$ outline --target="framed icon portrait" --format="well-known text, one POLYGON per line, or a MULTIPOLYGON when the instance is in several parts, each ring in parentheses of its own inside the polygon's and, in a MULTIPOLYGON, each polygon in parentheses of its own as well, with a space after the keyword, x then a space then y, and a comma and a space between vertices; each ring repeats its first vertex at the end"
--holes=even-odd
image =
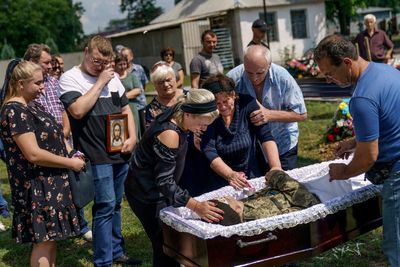
POLYGON ((114 114, 110 115, 107 115, 106 129, 107 133, 106 137, 107 139, 107 152, 113 153, 114 152, 120 152, 125 141, 129 136, 128 135, 127 114, 114 114))

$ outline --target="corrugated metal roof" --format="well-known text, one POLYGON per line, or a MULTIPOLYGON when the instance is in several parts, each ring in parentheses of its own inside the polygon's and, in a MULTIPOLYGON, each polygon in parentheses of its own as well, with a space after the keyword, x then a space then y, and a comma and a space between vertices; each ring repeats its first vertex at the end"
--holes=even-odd
MULTIPOLYGON (((149 25, 131 30, 109 35, 106 37, 110 38, 119 37, 140 32, 146 33, 148 31, 178 25, 184 22, 205 18, 222 14, 229 10, 237 8, 246 8, 263 7, 263 0, 181 0, 175 7, 151 21, 149 25)), ((296 4, 322 2, 325 0, 266 0, 266 7, 296 4)))
MULTIPOLYGON (((225 11, 237 8, 246 8, 263 7, 263 0, 182 0, 173 8, 167 12, 161 15, 152 21, 151 20, 151 24, 159 23, 163 22, 176 20, 183 17, 188 17, 197 16, 204 17, 208 14, 220 11, 225 11)), ((323 0, 266 0, 266 6, 268 7, 285 5, 307 3, 319 2, 323 2, 323 0)))

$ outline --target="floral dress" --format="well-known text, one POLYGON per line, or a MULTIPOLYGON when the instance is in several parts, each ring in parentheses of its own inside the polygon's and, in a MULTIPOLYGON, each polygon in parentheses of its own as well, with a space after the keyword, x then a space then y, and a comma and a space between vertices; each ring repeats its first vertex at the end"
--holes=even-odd
POLYGON ((72 200, 67 169, 54 168, 39 166, 28 161, 24 156, 12 137, 16 135, 30 132, 34 132, 39 147, 57 155, 66 156, 67 152, 63 140, 62 128, 52 116, 37 106, 32 105, 26 106, 17 102, 9 102, 3 106, 0 116, 0 131, 4 144, 6 155, 6 162, 11 190, 12 202, 14 208, 12 234, 18 244, 28 242, 37 243, 52 240, 61 240, 71 236, 78 235, 80 231, 76 210, 72 200))

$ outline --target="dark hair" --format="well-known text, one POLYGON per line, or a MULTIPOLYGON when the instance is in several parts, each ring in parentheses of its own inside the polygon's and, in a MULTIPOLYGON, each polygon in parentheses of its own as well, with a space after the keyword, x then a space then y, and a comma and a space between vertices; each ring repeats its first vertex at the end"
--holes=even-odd
POLYGON ((350 58, 357 61, 358 57, 355 46, 350 41, 345 39, 342 35, 331 35, 326 37, 322 40, 320 42, 317 46, 314 52, 314 58, 317 62, 325 58, 329 58, 332 64, 336 66, 340 65, 345 57, 350 58))
POLYGON ((224 75, 225 74, 218 73, 218 74, 210 76, 209 78, 204 81, 201 85, 202 88, 209 90, 215 94, 221 92, 227 92, 225 93, 235 92, 235 84, 234 80, 224 75))
POLYGON ((160 53, 160 54, 162 61, 166 53, 167 54, 169 51, 172 55, 174 59, 175 56, 175 52, 173 48, 169 47, 165 48, 163 48, 160 53))
POLYGON ((126 56, 121 54, 122 53, 117 53, 114 60, 116 65, 118 63, 120 63, 118 62, 124 61, 128 63, 128 60, 126 56))
POLYGON ((214 33, 212 30, 206 30, 202 33, 201 38, 201 40, 204 41, 206 35, 210 35, 212 37, 216 37, 215 31, 214 33))
POLYGON ((241 219, 239 214, 227 204, 219 201, 217 200, 210 200, 213 201, 216 205, 216 207, 224 211, 223 220, 222 220, 217 223, 220 224, 224 226, 228 226, 237 224, 241 223, 241 219))
POLYGON ((15 58, 17 59, 12 59, 9 63, 7 67, 4 79, 3 85, 1 89, 0 96, 0 105, 2 105, 5 99, 5 97, 7 94, 8 89, 11 76, 15 67, 22 61, 20 58, 15 58))

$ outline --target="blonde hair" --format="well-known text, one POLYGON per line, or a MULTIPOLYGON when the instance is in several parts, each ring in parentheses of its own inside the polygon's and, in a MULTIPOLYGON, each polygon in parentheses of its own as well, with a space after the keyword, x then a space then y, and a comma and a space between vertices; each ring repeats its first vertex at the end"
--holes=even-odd
POLYGON ((9 83, 5 97, 3 102, 3 106, 10 98, 17 96, 18 96, 18 82, 22 80, 24 81, 28 81, 34 78, 33 77, 34 72, 38 71, 42 72, 42 70, 41 66, 37 65, 37 64, 30 61, 21 61, 20 63, 16 65, 11 75, 9 83))
POLYGON ((113 57, 114 54, 111 42, 110 40, 104 37, 99 35, 95 35, 89 39, 87 46, 90 53, 92 53, 93 49, 96 48, 97 48, 100 53, 101 54, 105 57, 113 57))
MULTIPOLYGON (((182 95, 177 99, 177 103, 176 105, 180 106, 183 104, 198 104, 207 103, 215 100, 214 94, 208 90, 204 89, 190 89, 187 93, 186 95, 182 95)), ((208 118, 212 121, 216 119, 219 115, 219 112, 217 108, 216 110, 208 113, 202 114, 192 114, 195 116, 204 117, 208 118)), ((174 112, 173 118, 180 124, 182 123, 183 119, 184 111, 182 111, 179 107, 175 113, 174 112)))
POLYGON ((168 75, 172 75, 175 80, 176 78, 175 73, 173 69, 167 63, 163 61, 159 61, 153 65, 152 70, 154 67, 154 71, 150 73, 150 78, 151 82, 155 84, 156 83, 159 81, 165 80, 168 75))

